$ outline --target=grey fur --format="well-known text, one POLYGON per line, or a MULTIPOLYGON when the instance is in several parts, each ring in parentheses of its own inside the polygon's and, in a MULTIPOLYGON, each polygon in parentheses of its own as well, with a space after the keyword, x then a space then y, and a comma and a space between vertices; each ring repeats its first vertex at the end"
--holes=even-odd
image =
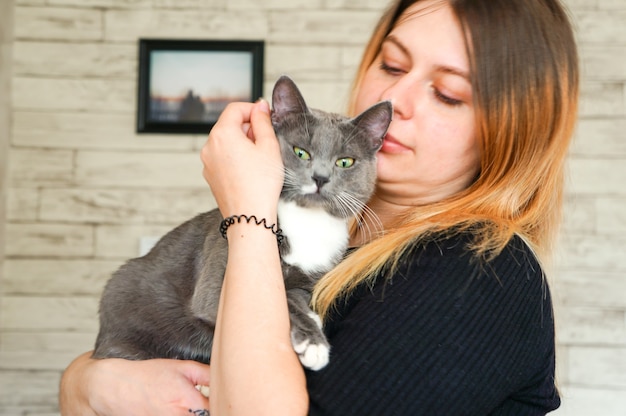
MULTIPOLYGON (((169 232, 144 256, 130 260, 116 271, 105 287, 100 304, 100 327, 93 358, 117 357, 136 360, 155 358, 189 359, 209 363, 214 330, 227 253, 227 243, 218 230, 223 217, 216 209, 197 216, 169 232)), ((358 213, 374 191, 376 156, 391 119, 392 110, 390 102, 379 103, 353 119, 308 108, 294 83, 288 77, 281 77, 276 83, 273 94, 272 123, 279 139, 285 170, 285 181, 280 200, 313 210, 322 209, 335 217, 347 219, 358 213), (342 157, 352 157, 357 161, 347 170, 334 165, 342 157), (307 150, 312 157, 303 161, 294 154, 294 146, 307 150), (302 194, 301 186, 308 183, 318 183, 317 192, 302 194)), ((318 346, 327 356, 329 346, 309 306, 312 287, 326 270, 304 271, 301 267, 282 261, 292 329, 292 341, 304 364, 314 370, 326 364, 323 358, 313 363, 304 359, 303 346, 318 346)), ((284 229, 285 243, 280 246, 282 260, 294 249, 289 240, 300 230, 284 229)), ((336 264, 343 254, 343 247, 331 264, 336 264)))

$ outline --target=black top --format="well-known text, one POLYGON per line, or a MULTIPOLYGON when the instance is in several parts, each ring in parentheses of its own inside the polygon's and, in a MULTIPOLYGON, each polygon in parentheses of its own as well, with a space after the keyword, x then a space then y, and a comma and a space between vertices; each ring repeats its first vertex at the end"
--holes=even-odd
POLYGON ((363 284, 331 314, 325 328, 331 347, 330 362, 324 370, 306 372, 311 415, 429 415, 543 415, 559 407, 560 401, 554 382, 555 362, 554 324, 550 294, 541 269, 530 249, 518 238, 514 238, 497 258, 487 264, 478 264, 467 250, 467 234, 418 245, 405 255, 396 273, 389 279, 379 277, 371 290, 363 284))

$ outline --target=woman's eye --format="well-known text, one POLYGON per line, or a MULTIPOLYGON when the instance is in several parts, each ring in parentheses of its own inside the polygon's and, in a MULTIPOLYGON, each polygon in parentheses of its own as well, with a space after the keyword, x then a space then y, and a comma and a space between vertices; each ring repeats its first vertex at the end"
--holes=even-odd
POLYGON ((353 158, 349 157, 345 157, 337 160, 335 164, 339 167, 342 168, 348 168, 354 165, 355 161, 353 158))
POLYGON ((306 160, 310 160, 311 158, 310 154, 305 150, 299 147, 295 146, 293 148, 294 153, 299 159, 306 160))
POLYGON ((463 102, 463 101, 445 95, 435 88, 433 88, 433 91, 436 98, 443 103, 450 106, 458 106, 464 103, 463 102))
POLYGON ((404 72, 400 69, 395 67, 390 66, 390 65, 383 61, 381 61, 380 66, 380 68, 382 71, 391 75, 398 75, 404 72))

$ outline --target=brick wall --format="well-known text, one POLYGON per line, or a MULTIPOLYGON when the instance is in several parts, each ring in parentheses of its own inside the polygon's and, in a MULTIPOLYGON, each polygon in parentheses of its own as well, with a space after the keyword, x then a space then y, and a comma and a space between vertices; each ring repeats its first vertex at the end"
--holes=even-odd
POLYGON ((553 292, 560 302, 558 313, 558 331, 560 379, 564 395, 564 405, 559 415, 626 415, 626 185, 624 181, 626 174, 626 24, 626 0, 568 0, 576 25, 582 71, 581 113, 576 136, 571 152, 568 185, 568 200, 553 292))
MULTIPOLYGON (((266 40, 265 71, 265 96, 280 73, 291 74, 312 106, 337 111, 343 110, 351 78, 363 45, 382 7, 381 1, 369 0, 84 0, 13 0, 14 29, 11 74, 3 63, 0 73, 11 77, 10 128, 8 153, 0 155, 0 173, 4 155, 8 159, 7 200, 0 222, 6 224, 0 305, 0 415, 56 414, 57 385, 62 369, 79 353, 92 347, 97 327, 97 303, 100 292, 111 271, 138 252, 140 237, 158 236, 188 217, 215 205, 202 176, 198 153, 205 136, 135 135, 134 128, 138 37, 266 40)), ((626 189, 622 180, 626 175, 626 0, 568 0, 577 25, 584 71, 581 118, 571 158, 566 219, 552 291, 559 302, 560 381, 566 398, 558 415, 623 415, 626 411, 626 260, 626 189)), ((0 146, 6 140, 0 127, 0 146)), ((4 102, 0 85, 0 111, 4 102)))
POLYGON ((12 48, 12 34, 13 24, 12 20, 13 0, 0 3, 0 296, 2 292, 4 248, 5 244, 4 235, 4 226, 6 214, 6 191, 7 167, 10 127, 10 93, 12 48))
MULTIPOLYGON (((5 230, 7 183, 7 167, 10 127, 9 129, 10 111, 10 105, 11 60, 13 1, 7 1, 5 2, 0 2, 0 334, 2 333, 2 320, 3 312, 2 307, 3 301, 2 297, 4 276, 3 273, 5 238, 5 230)), ((3 335, 0 335, 0 355, 2 353, 2 343, 3 335)), ((5 377, 0 366, 0 380, 4 380, 5 377)), ((0 404, 0 414, 2 412, 2 404, 0 404)), ((0 381, 0 385, 5 384, 0 381)), ((4 400, 0 398, 0 403, 4 400)))

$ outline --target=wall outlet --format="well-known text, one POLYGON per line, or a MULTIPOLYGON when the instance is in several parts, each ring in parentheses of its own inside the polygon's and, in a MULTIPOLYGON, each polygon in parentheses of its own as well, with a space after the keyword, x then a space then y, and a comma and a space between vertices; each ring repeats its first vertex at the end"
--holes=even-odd
POLYGON ((139 244, 139 256, 142 256, 148 253, 152 248, 158 241, 161 237, 149 236, 142 236, 144 237, 140 237, 139 244))

